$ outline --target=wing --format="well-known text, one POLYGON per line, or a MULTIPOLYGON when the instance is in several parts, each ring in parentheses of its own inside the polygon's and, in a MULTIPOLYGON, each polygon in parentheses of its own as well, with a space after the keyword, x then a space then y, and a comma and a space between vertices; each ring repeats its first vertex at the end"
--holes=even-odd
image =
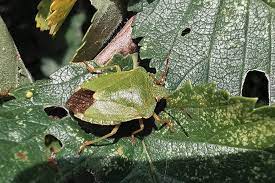
POLYGON ((103 124, 112 123, 112 124, 124 122, 132 120, 132 119, 147 118, 151 117, 154 111, 156 105, 156 101, 154 97, 151 92, 151 88, 153 85, 152 77, 151 79, 145 69, 141 67, 130 71, 126 71, 103 75, 93 80, 88 81, 83 84, 81 88, 90 90, 95 91, 93 98, 95 102, 90 106, 84 114, 85 121, 93 120, 92 123, 103 124))
POLYGON ((122 122, 126 122, 135 119, 141 118, 137 110, 131 107, 126 106, 109 101, 96 101, 83 113, 79 113, 75 114, 76 117, 87 122, 94 123, 92 124, 108 125, 112 125, 119 124, 122 122))
POLYGON ((140 118, 147 118, 151 117, 154 111, 156 104, 156 100, 153 94, 152 95, 153 80, 143 68, 139 68, 126 73, 122 75, 118 78, 112 78, 114 77, 109 78, 112 84, 112 85, 104 88, 103 90, 99 90, 95 92, 94 96, 93 96, 95 100, 106 101, 111 101, 119 105, 122 105, 126 107, 135 109, 138 113, 140 118))

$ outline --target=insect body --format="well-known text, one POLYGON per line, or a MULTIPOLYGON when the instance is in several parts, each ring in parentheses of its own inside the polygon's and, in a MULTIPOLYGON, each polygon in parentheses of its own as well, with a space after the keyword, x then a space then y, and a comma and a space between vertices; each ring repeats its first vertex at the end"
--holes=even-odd
POLYGON ((147 119, 153 116, 159 121, 160 121, 154 112, 158 100, 168 95, 168 91, 164 87, 157 84, 152 76, 143 68, 138 66, 129 71, 118 71, 118 72, 100 75, 96 78, 91 79, 83 83, 80 90, 73 94, 67 102, 67 107, 73 112, 75 117, 90 123, 102 125, 116 125, 112 132, 93 141, 87 141, 80 147, 80 153, 85 147, 101 140, 109 137, 116 133, 121 123, 135 119, 139 119, 140 129, 132 133, 132 139, 135 134, 143 130, 144 127, 142 119, 147 119))

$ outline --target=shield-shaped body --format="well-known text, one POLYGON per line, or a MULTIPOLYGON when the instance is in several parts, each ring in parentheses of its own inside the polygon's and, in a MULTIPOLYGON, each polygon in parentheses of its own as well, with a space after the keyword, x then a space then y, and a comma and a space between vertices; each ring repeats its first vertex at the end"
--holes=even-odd
MULTIPOLYGON (((72 110, 77 118, 90 123, 104 125, 113 125, 128 121, 135 119, 148 118, 153 115, 157 102, 157 98, 161 98, 167 94, 167 92, 164 87, 156 85, 153 79, 145 69, 141 67, 138 67, 129 71, 124 71, 113 73, 104 74, 96 78, 93 78, 85 82, 81 85, 81 89, 87 91, 87 90, 92 92, 92 94, 87 96, 91 97, 88 101, 93 101, 84 109, 86 110, 81 112, 72 110)), ((70 98, 67 104, 70 110, 70 98)))

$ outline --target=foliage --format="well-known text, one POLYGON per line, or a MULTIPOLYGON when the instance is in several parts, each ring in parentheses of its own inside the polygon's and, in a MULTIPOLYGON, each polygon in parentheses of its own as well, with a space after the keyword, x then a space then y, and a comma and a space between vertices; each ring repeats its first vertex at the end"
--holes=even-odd
MULTIPOLYGON (((273 180, 274 172, 274 155, 272 154, 275 136, 274 107, 264 107, 254 110, 255 99, 251 99, 239 97, 231 97, 224 91, 217 91, 213 85, 198 86, 194 87, 187 83, 167 99, 167 109, 163 112, 163 116, 173 119, 175 126, 172 132, 168 129, 162 129, 151 134, 133 146, 128 138, 123 138, 113 145, 106 145, 109 141, 102 142, 103 146, 95 146, 88 148, 84 154, 79 157, 77 151, 83 140, 95 137, 84 132, 76 122, 68 117, 61 119, 55 119, 47 116, 43 109, 45 105, 38 104, 22 97, 17 97, 18 101, 7 102, 0 110, 1 116, 1 147, 7 147, 2 152, 5 158, 2 163, 6 169, 2 169, 2 182, 8 179, 31 181, 29 180, 45 181, 45 176, 57 181, 63 181, 86 171, 91 171, 95 179, 103 181, 114 180, 118 182, 133 182, 138 177, 154 183, 155 179, 160 182, 183 181, 191 181, 212 182, 215 174, 220 175, 218 181, 224 181, 230 178, 233 182, 238 180, 249 181, 265 178, 265 182, 273 180), (45 138, 50 135, 58 139, 63 146, 54 160, 58 164, 51 165, 51 152, 45 144, 45 138), (221 172, 231 172, 231 174, 225 174, 221 172), (55 173, 55 169, 60 170, 55 173)), ((124 128, 129 129, 137 126, 134 121, 126 123, 124 128)), ((65 89, 62 94, 64 98, 68 93, 65 89)), ((153 123, 150 119, 147 123, 153 123)), ((45 104, 49 105, 48 100, 45 104)))
MULTIPOLYGON (((79 155, 77 151, 84 140, 94 139, 109 132, 114 126, 103 126, 85 123, 74 118, 64 109, 66 101, 84 81, 101 75, 88 73, 83 63, 73 63, 66 65, 52 74, 48 80, 36 81, 32 83, 30 79, 23 86, 17 79, 20 75, 17 70, 16 49, 3 23, 0 23, 1 43, 5 43, 6 52, 2 49, 4 57, 0 57, 1 69, 6 72, 7 67, 15 72, 9 72, 12 86, 3 85, 1 89, 17 88, 9 92, 15 99, 3 103, 0 107, 0 154, 0 182, 76 182, 85 176, 91 182, 238 182, 275 182, 275 159, 274 155, 275 129, 275 106, 266 106, 255 108, 256 99, 239 96, 245 74, 249 69, 259 69, 265 71, 272 78, 272 66, 274 58, 271 53, 273 41, 272 29, 273 9, 260 0, 230 1, 212 1, 182 0, 175 2, 163 1, 132 0, 128 7, 128 11, 139 11, 134 24, 134 37, 142 37, 140 55, 141 59, 151 59, 150 64, 157 69, 157 78, 163 70, 165 58, 169 57, 168 77, 165 85, 172 92, 166 99, 166 105, 157 107, 157 111, 163 119, 172 121, 174 125, 172 128, 161 127, 150 118, 145 120, 145 129, 138 137, 134 145, 128 137, 139 127, 137 119, 123 123, 117 135, 92 146, 79 155), (217 81, 218 89, 212 82, 217 81), (11 64, 7 64, 6 59, 11 60, 11 64), (235 71, 239 77, 234 76, 235 71)), ((93 58, 107 41, 120 23, 126 10, 113 4, 125 2, 104 0, 105 4, 98 1, 92 1, 98 10, 85 37, 83 45, 78 52, 80 60, 93 58), (105 27, 109 23, 103 36, 98 39, 100 47, 96 45, 90 35, 95 34, 101 26, 105 27), (95 48, 94 54, 84 54, 91 46, 95 48), (107 16, 117 10, 125 11, 112 17, 107 16)), ((36 19, 42 29, 51 29, 50 33, 56 33, 76 0, 69 1, 61 12, 62 2, 55 0, 51 3, 44 0, 38 6, 40 10, 36 19)), ((121 66, 124 71, 132 69, 132 56, 115 55, 108 64, 121 66)), ((74 43, 74 49, 79 43, 79 36, 74 43)), ((99 67, 95 62, 91 62, 95 67, 99 67)), ((72 39, 73 32, 67 36, 72 39)))
POLYGON ((269 77, 271 84, 270 100, 274 101, 274 70, 273 66, 275 61, 273 54, 274 37, 273 33, 274 25, 274 9, 268 6, 260 0, 244 0, 224 1, 216 0, 212 1, 182 0, 174 4, 167 0, 155 0, 149 4, 143 1, 142 8, 133 6, 132 9, 144 10, 138 14, 133 29, 134 38, 143 37, 139 44, 141 48, 140 54, 142 59, 151 59, 150 65, 159 71, 163 70, 163 60, 169 53, 170 61, 170 72, 167 79, 167 86, 172 89, 176 89, 187 80, 191 80, 195 84, 211 82, 216 82, 219 88, 225 89, 234 95, 241 95, 242 86, 246 73, 251 70, 257 70, 264 71, 269 77))

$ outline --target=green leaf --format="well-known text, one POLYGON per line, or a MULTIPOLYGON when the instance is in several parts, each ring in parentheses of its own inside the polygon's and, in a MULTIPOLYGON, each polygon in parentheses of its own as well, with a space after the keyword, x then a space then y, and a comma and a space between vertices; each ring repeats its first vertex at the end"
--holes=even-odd
POLYGON ((83 81, 88 79, 93 76, 88 73, 84 66, 79 64, 74 64, 65 66, 54 73, 50 76, 50 80, 45 80, 37 81, 33 83, 20 87, 12 91, 11 94, 17 98, 25 98, 27 92, 32 90, 33 94, 32 101, 33 99, 33 103, 43 105, 56 105, 60 106, 64 105, 69 97, 83 81))
MULTIPOLYGON (((0 108, 0 121, 1 125, 0 136, 0 142, 1 146, 0 153, 3 155, 0 157, 1 163, 0 170, 0 182, 28 182, 28 180, 34 182, 45 182, 47 181, 52 182, 57 174, 54 165, 51 160, 52 154, 50 149, 45 144, 46 135, 53 133, 52 131, 57 132, 59 128, 66 130, 70 134, 63 137, 68 139, 68 138, 77 134, 78 138, 82 137, 77 133, 81 133, 81 131, 77 131, 78 125, 70 119, 66 118, 59 121, 49 117, 44 111, 42 105, 35 105, 29 101, 10 101, 0 108), (31 172, 27 172, 27 176, 24 172, 32 168, 31 172), (32 169, 35 165, 40 167, 38 169, 32 169), (72 133, 70 129, 75 129, 72 133)), ((64 144, 62 145, 65 147, 64 139, 60 137, 64 144)), ((60 135, 66 132, 64 131, 60 131, 60 135)))
POLYGON ((111 37, 122 21, 125 13, 126 13, 126 8, 124 0, 91 0, 91 3, 97 10, 92 19, 91 24, 84 37, 82 42, 83 42, 82 46, 78 50, 73 58, 72 62, 81 62, 91 60, 99 53, 101 49, 107 42, 111 37))
POLYGON ((16 47, 10 35, 4 22, 0 16, 0 95, 7 95, 10 90, 17 87, 21 84, 32 82, 32 79, 29 73, 25 67, 16 47))
MULTIPOLYGON (((77 156, 77 151, 83 140, 92 139, 96 137, 81 130, 76 121, 66 117, 62 119, 55 119, 47 116, 43 109, 45 105, 49 106, 49 102, 39 105, 35 104, 33 99, 24 100, 23 98, 8 102, 0 108, 0 140, 1 150, 0 182, 20 181, 27 182, 67 182, 88 172, 90 181, 95 180, 105 182, 152 182, 273 182, 275 178, 275 158, 272 147, 275 141, 275 118, 274 107, 266 107, 254 109, 255 100, 241 97, 230 97, 227 92, 214 89, 214 85, 197 86, 193 87, 188 83, 173 93, 167 100, 167 106, 162 115, 171 118, 175 121, 174 131, 164 128, 153 132, 142 140, 137 139, 136 144, 132 145, 130 138, 122 137, 116 143, 112 144, 113 139, 102 141, 100 146, 94 146, 87 148, 81 156, 77 156), (46 135, 60 141, 62 148, 54 155, 45 141, 46 135), (242 129, 242 134, 228 133, 235 129, 242 129), (261 131, 257 130, 254 125, 262 122, 261 131), (252 133, 256 135, 251 138, 242 138, 252 133), (267 123, 270 127, 264 129, 267 123), (234 140, 235 136, 240 143, 234 140), (188 137, 183 134, 188 133, 188 137)), ((121 126, 127 132, 138 124, 134 121, 125 123, 121 126)), ((93 125, 85 128, 98 133, 103 126, 93 125)), ((59 96, 67 96, 69 92, 65 89, 59 96)), ((154 123, 151 119, 144 124, 154 123)))
POLYGON ((181 0, 176 2, 172 2, 168 0, 156 0, 141 8, 144 10, 138 14, 133 29, 134 38, 143 37, 139 44, 141 47, 140 54, 142 59, 151 59, 151 66, 162 72, 165 58, 169 55, 170 60, 167 87, 175 90, 187 80, 191 80, 195 84, 211 82, 216 82, 218 87, 228 90, 232 95, 240 95, 246 74, 250 70, 260 70, 265 72, 269 77, 271 91, 270 96, 271 103, 275 101, 274 68, 274 14, 274 9, 268 6, 262 0, 236 0, 232 1, 226 0, 203 1, 199 0, 181 0))
POLYGON ((230 97, 226 91, 216 91, 215 85, 211 84, 192 87, 190 83, 186 83, 182 88, 174 92, 167 100, 167 108, 165 109, 166 113, 178 122, 190 139, 197 141, 224 145, 232 147, 244 147, 250 149, 261 149, 263 150, 271 148, 274 144, 275 132, 275 107, 265 107, 254 109, 257 98, 234 97, 230 97))

